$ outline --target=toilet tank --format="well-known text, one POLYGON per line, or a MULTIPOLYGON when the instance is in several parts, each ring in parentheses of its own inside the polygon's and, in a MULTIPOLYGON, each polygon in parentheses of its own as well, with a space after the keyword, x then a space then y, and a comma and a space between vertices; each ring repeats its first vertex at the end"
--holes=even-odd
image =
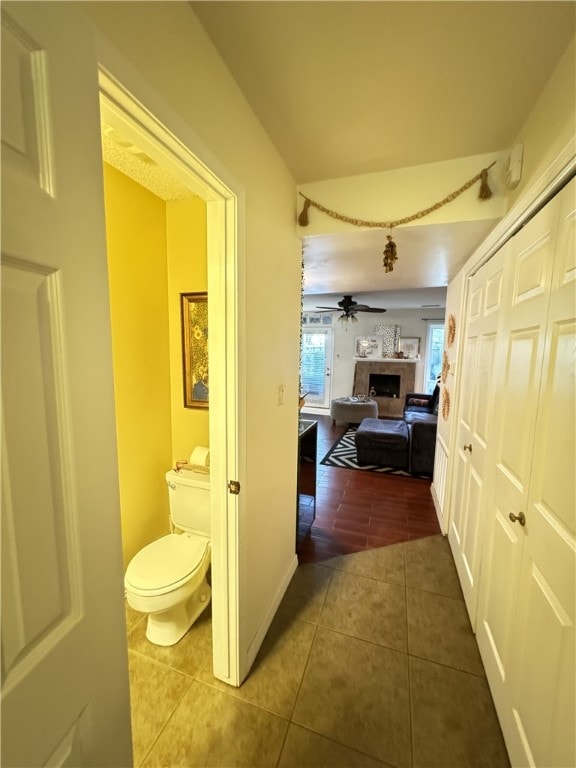
POLYGON ((165 474, 169 492, 170 514, 174 525, 183 530, 209 536, 211 532, 210 507, 210 475, 183 469, 178 472, 171 470, 165 474))

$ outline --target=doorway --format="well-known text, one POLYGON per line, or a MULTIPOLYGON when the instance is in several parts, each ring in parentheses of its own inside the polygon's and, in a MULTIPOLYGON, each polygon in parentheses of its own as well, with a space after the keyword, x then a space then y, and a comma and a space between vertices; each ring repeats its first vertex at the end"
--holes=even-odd
POLYGON ((307 406, 326 408, 330 405, 331 392, 332 340, 332 328, 304 328, 302 332, 301 349, 301 368, 300 372, 302 393, 306 393, 305 397, 307 406))
POLYGON ((207 269, 210 376, 210 399, 209 440, 211 452, 212 595, 213 670, 216 677, 232 685, 240 685, 243 674, 239 667, 237 613, 237 541, 238 497, 227 493, 227 480, 238 477, 237 404, 236 382, 237 378, 237 244, 238 196, 154 116, 113 78, 101 70, 100 79, 101 120, 136 146, 177 181, 206 203, 207 237, 206 241, 207 269))

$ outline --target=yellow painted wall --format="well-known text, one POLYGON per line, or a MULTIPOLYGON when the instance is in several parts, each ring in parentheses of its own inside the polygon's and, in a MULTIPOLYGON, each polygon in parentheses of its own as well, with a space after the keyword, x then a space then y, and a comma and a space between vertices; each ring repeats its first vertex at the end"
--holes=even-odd
POLYGON ((209 423, 208 408, 185 408, 183 402, 183 381, 180 294, 207 291, 206 230, 206 203, 198 197, 166 203, 168 271, 168 298, 171 380, 172 456, 173 460, 188 458, 195 445, 209 446, 209 423))
POLYGON ((164 202, 109 165, 104 165, 104 177, 115 394, 124 565, 145 545, 168 532, 168 502, 164 474, 171 465, 170 369, 167 296, 166 219, 164 202))

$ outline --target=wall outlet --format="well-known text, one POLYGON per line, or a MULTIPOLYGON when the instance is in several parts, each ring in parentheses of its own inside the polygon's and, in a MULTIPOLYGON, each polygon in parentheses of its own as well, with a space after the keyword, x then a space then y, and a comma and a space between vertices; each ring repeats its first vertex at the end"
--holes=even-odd
POLYGON ((278 387, 278 406, 282 406, 284 404, 285 400, 285 385, 283 384, 279 384, 278 387))

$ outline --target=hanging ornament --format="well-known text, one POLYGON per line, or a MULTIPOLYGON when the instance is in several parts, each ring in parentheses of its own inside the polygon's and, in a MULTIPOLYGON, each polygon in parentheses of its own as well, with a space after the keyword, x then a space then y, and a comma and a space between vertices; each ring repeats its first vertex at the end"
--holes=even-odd
POLYGON ((384 249, 383 253, 384 255, 383 264, 386 273, 393 271, 394 262, 398 260, 397 251, 396 245, 391 235, 387 235, 387 239, 388 241, 384 249))

